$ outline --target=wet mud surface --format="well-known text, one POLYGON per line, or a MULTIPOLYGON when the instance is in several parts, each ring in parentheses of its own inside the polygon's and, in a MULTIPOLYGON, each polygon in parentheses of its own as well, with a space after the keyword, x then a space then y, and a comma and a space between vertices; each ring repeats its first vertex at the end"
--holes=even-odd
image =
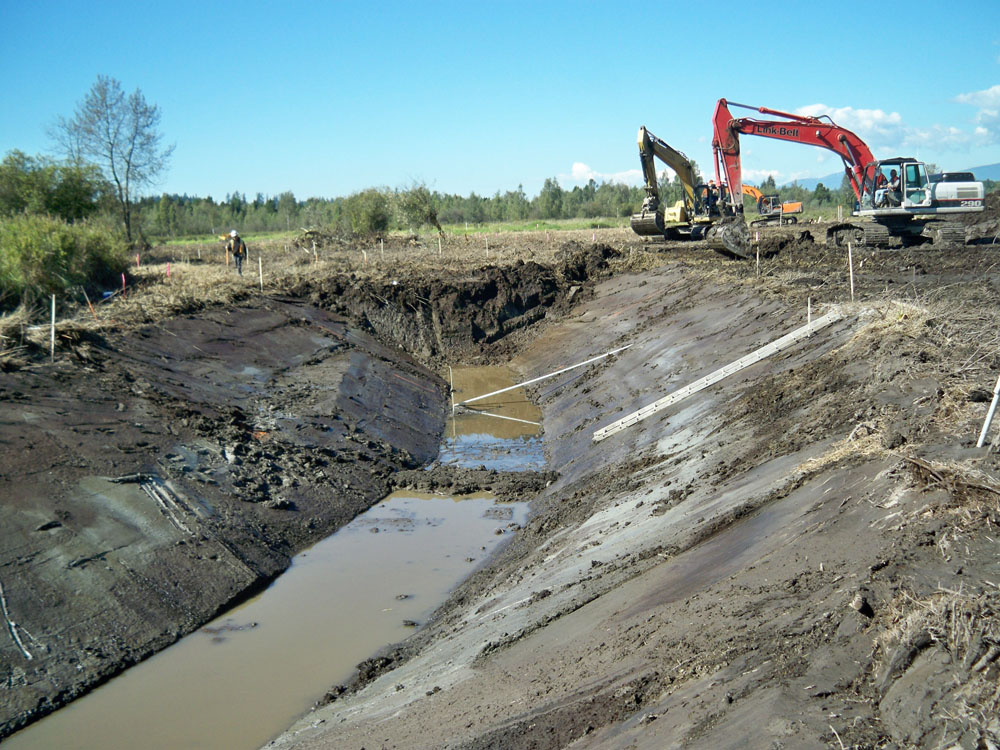
POLYGON ((363 662, 354 676, 268 747, 343 748, 983 747, 997 740, 1000 576, 994 528, 1000 521, 1000 468, 995 451, 974 447, 997 375, 1000 286, 997 250, 990 245, 855 251, 853 292, 844 253, 815 242, 823 228, 761 231, 762 264, 735 262, 683 245, 573 245, 556 264, 523 263, 444 277, 432 270, 402 282, 334 277, 303 282, 292 297, 164 321, 116 340, 83 341, 73 358, 4 373, 0 413, 5 441, 0 569, 9 637, 0 641, 5 727, 13 727, 209 619, 210 613, 280 572, 294 550, 349 520, 391 487, 480 489, 533 495, 531 517, 490 563, 478 569, 413 637, 363 662), (444 362, 508 362, 529 379, 628 343, 623 353, 530 389, 542 411, 547 470, 518 477, 488 469, 422 468, 435 459, 449 408, 444 362), (844 317, 824 331, 597 444, 592 432, 833 309, 844 317))

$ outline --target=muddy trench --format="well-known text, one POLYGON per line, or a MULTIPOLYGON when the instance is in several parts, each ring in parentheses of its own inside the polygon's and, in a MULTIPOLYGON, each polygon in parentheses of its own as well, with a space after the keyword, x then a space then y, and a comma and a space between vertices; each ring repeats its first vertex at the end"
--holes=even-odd
POLYGON ((427 278, 375 284, 344 276, 315 281, 289 295, 231 308, 208 308, 115 337, 86 336, 54 364, 29 364, 4 374, 0 386, 3 459, 0 468, 0 569, 6 636, 0 643, 0 738, 34 721, 154 653, 261 590, 287 568, 293 555, 348 523, 395 488, 472 492, 486 488, 501 498, 523 498, 552 480, 546 473, 424 467, 436 458, 449 406, 448 384, 441 377, 443 363, 504 361, 520 336, 554 308, 565 308, 592 277, 600 276, 614 250, 571 247, 555 269, 528 262, 502 269, 490 267, 464 278, 427 278))
POLYGON ((527 522, 413 636, 375 654, 268 748, 307 748, 818 747, 982 747, 996 738, 998 566, 992 527, 999 524, 1000 462, 973 446, 997 368, 993 335, 1000 283, 990 247, 855 252, 856 277, 849 286, 842 257, 797 231, 766 233, 760 269, 673 247, 668 262, 599 245, 568 246, 557 265, 523 263, 451 276, 422 271, 411 278, 368 280, 348 275, 303 281, 285 297, 163 321, 115 340, 86 340, 55 367, 27 366, 4 377, 0 411, 7 464, 0 471, 0 573, 8 638, 0 641, 4 732, 25 723, 194 629, 282 572, 295 552, 349 523, 391 489, 464 492, 487 489, 506 499, 533 497, 527 522), (627 343, 629 350, 529 390, 543 414, 548 472, 520 473, 446 466, 438 455, 449 405, 447 364, 507 364, 531 377, 627 343), (598 443, 593 432, 798 327, 819 309, 841 311, 844 317, 808 340, 598 443))

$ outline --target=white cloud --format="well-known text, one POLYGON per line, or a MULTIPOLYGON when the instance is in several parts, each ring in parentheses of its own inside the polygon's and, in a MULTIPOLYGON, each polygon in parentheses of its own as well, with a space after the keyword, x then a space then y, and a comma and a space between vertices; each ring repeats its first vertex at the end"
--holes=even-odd
POLYGON ((779 183, 779 175, 781 174, 778 170, 758 169, 744 169, 741 173, 742 181, 754 184, 758 184, 769 177, 773 177, 779 183))
POLYGON ((828 116, 836 123, 857 133, 870 147, 894 149, 900 145, 905 137, 907 129, 903 123, 900 114, 896 112, 886 112, 880 109, 856 109, 852 107, 831 108, 823 104, 812 104, 799 108, 795 113, 813 117, 828 116))
POLYGON ((952 125, 934 124, 926 126, 914 126, 906 124, 898 112, 889 112, 879 109, 856 109, 852 107, 832 108, 822 104, 807 105, 798 109, 796 113, 817 117, 825 114, 835 122, 857 133, 872 149, 891 152, 918 151, 925 149, 963 150, 973 146, 982 146, 1000 143, 1000 84, 987 89, 956 95, 954 101, 975 106, 979 109, 972 121, 976 126, 970 131, 952 125))
POLYGON ((970 104, 983 108, 988 108, 1000 105, 1000 83, 987 89, 958 95, 955 100, 961 103, 970 104))
POLYGON ((960 94, 954 98, 957 102, 978 107, 978 111, 973 119, 976 126, 969 140, 980 146, 989 145, 1000 143, 1000 96, 1000 84, 983 90, 960 94))
MULTIPOLYGON (((563 174, 559 175, 560 182, 567 182, 579 184, 584 184, 592 179, 598 183, 606 182, 630 185, 643 185, 644 179, 640 169, 632 169, 614 173, 604 173, 598 172, 583 162, 574 162, 568 175, 563 174)), ((672 177, 672 170, 665 170, 672 177)))

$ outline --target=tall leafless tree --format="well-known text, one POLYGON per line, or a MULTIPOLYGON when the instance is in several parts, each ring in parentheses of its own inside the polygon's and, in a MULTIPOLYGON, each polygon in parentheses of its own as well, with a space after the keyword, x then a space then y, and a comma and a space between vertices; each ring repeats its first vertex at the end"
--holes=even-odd
POLYGON ((125 95, 119 80, 100 74, 87 95, 78 105, 72 119, 60 117, 52 134, 70 159, 78 163, 88 159, 95 160, 114 187, 127 240, 131 244, 133 240, 132 205, 137 189, 153 183, 167 165, 174 146, 161 146, 162 137, 158 129, 161 116, 158 106, 149 104, 138 87, 132 94, 125 95))

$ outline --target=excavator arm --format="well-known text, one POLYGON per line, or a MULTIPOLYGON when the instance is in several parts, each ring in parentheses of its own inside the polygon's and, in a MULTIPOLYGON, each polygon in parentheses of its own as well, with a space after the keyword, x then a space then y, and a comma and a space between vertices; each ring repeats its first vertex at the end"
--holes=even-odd
POLYGON ((659 204, 658 182, 655 168, 654 155, 677 173, 685 192, 684 202, 688 213, 693 213, 695 204, 694 193, 696 179, 692 162, 681 152, 673 148, 642 126, 638 133, 638 144, 647 197, 646 202, 659 204))
POLYGON ((825 148, 841 156, 852 188, 860 201, 866 178, 870 184, 875 172, 875 160, 868 146, 853 132, 834 123, 828 117, 820 118, 792 114, 767 108, 731 103, 724 98, 718 100, 713 116, 713 150, 717 179, 721 179, 720 167, 729 186, 731 200, 735 203, 742 194, 742 183, 739 138, 740 134, 755 135, 825 148), (730 104, 785 119, 777 120, 760 120, 752 118, 734 118, 729 108, 730 104))

